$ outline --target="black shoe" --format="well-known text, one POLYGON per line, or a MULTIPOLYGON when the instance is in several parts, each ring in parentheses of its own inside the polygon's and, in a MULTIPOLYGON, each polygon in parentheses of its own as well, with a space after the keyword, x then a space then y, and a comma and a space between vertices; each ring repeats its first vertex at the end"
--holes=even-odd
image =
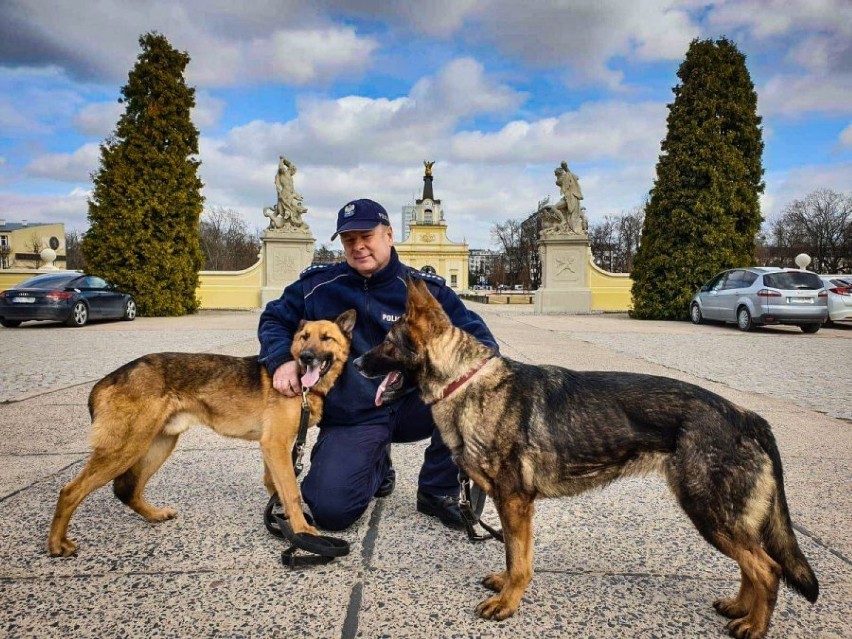
POLYGON ((444 496, 440 495, 431 495, 418 490, 417 495, 417 511, 427 515, 437 517, 445 526, 456 529, 464 529, 464 523, 459 509, 457 496, 451 495, 444 496))
POLYGON ((375 494, 375 498, 383 498, 391 495, 395 488, 395 484, 396 476, 395 469, 391 466, 385 476, 375 494))

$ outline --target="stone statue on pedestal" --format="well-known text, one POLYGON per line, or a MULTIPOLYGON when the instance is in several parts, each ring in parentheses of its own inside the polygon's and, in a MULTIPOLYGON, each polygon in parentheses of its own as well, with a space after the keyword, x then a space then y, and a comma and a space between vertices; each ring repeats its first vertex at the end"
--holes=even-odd
POLYGON ((583 197, 579 182, 578 176, 571 172, 566 161, 562 161, 560 166, 555 169, 556 185, 559 186, 562 197, 555 205, 550 205, 541 209, 542 221, 542 235, 588 235, 588 221, 585 215, 585 210, 580 203, 583 197))
POLYGON ((275 178, 275 183, 277 194, 277 202, 275 206, 264 208, 264 216, 270 218, 269 231, 292 232, 298 232, 309 233, 309 226, 302 220, 302 215, 308 211, 302 203, 304 197, 295 191, 293 177, 297 170, 296 166, 284 157, 280 156, 278 171, 275 178))

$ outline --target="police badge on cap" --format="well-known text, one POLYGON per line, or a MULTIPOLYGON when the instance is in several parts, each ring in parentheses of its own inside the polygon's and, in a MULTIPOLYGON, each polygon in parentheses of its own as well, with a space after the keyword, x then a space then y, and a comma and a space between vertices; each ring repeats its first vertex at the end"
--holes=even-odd
POLYGON ((347 203, 338 213, 336 232, 331 237, 332 242, 341 233, 349 231, 364 231, 371 230, 381 223, 390 227, 390 219, 384 208, 375 201, 367 199, 359 199, 347 203))

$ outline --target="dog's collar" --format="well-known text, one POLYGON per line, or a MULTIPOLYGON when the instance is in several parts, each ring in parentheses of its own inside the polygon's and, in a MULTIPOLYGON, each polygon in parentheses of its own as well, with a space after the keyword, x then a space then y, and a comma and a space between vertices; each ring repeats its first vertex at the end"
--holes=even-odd
POLYGON ((436 402, 445 399, 467 381, 473 377, 493 356, 488 357, 484 358, 462 376, 456 379, 447 386, 443 391, 440 398, 436 402))

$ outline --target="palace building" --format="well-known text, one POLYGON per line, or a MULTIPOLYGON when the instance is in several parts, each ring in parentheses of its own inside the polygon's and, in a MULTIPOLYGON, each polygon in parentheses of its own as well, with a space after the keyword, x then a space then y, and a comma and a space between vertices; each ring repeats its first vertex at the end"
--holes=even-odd
POLYGON ((422 198, 416 200, 416 205, 403 207, 403 226, 408 225, 408 233, 403 232, 403 241, 394 244, 401 260, 408 265, 443 277, 452 289, 461 290, 468 288, 468 244, 451 241, 447 236, 447 224, 444 218, 441 200, 434 198, 432 168, 433 162, 424 162, 425 168, 422 198))

